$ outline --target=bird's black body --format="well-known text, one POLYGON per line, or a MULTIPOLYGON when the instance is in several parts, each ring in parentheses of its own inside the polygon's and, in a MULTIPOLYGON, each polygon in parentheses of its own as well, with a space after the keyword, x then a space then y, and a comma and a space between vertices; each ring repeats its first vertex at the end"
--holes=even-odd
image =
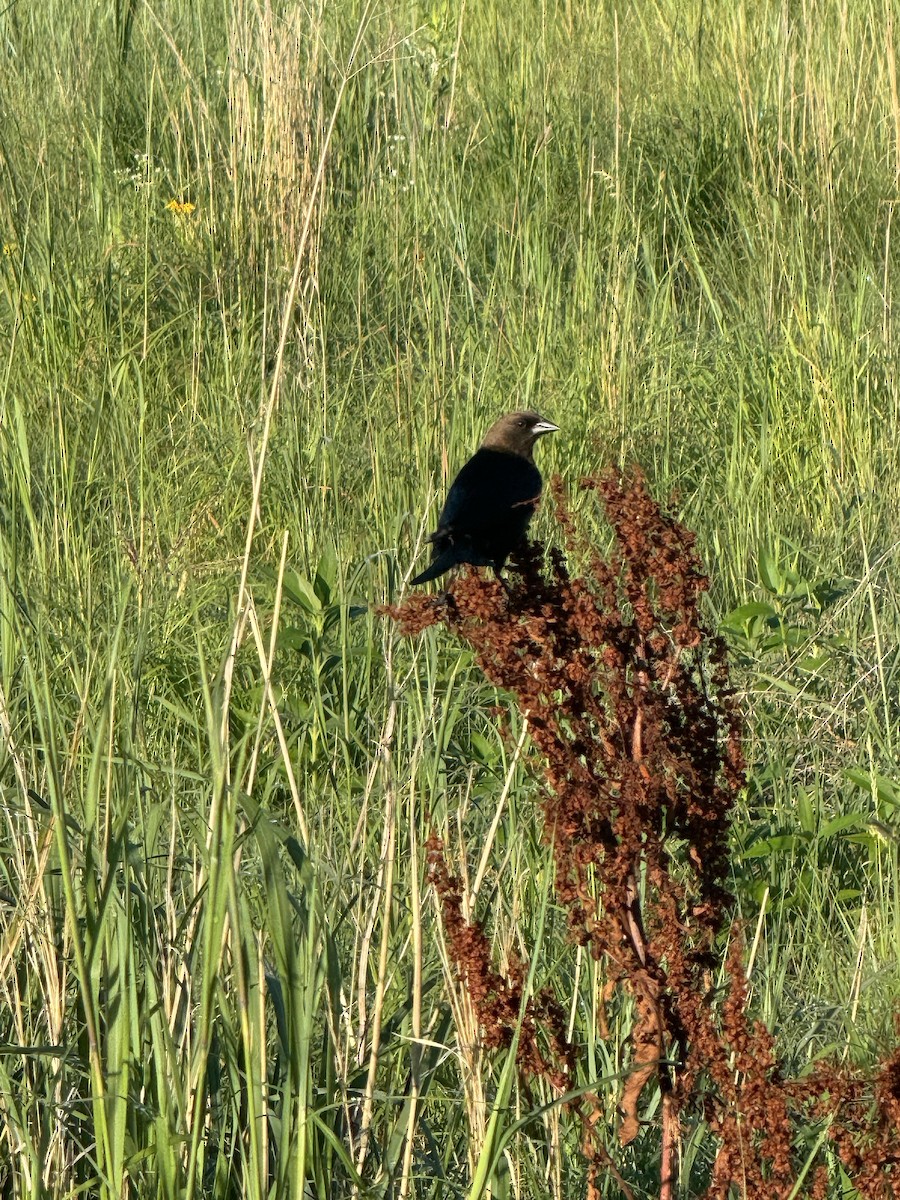
POLYGON ((537 436, 557 428, 534 413, 515 413, 501 419, 489 432, 484 443, 461 469, 452 484, 440 516, 437 530, 431 535, 432 559, 428 568, 411 580, 413 585, 429 582, 459 564, 488 565, 500 571, 510 554, 523 539, 529 522, 540 500, 542 479, 530 453, 537 436))

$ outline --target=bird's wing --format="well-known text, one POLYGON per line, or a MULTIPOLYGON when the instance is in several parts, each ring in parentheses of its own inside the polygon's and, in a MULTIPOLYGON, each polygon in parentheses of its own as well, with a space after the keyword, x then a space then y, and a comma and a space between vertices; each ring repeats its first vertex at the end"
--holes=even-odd
POLYGON ((537 503, 541 493, 541 477, 536 465, 521 456, 488 449, 479 449, 462 468, 452 484, 439 519, 439 531, 451 531, 462 534, 473 529, 482 530, 496 523, 503 523, 508 520, 511 509, 537 503))

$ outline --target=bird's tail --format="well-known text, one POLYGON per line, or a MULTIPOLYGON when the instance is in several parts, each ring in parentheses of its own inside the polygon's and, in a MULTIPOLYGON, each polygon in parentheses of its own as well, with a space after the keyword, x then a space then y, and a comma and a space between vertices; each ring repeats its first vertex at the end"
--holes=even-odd
POLYGON ((410 586, 415 586, 435 579, 457 564, 458 560, 454 551, 453 547, 449 547, 432 560, 428 567, 410 581, 410 586))

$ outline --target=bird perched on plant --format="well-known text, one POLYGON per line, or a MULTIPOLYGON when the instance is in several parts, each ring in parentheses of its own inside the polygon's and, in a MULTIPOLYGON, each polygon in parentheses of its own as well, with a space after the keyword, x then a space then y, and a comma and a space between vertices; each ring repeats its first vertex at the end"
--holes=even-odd
POLYGON ((520 543, 541 496, 542 478, 533 458, 534 443, 539 437, 557 430, 558 426, 532 411, 507 413, 491 426, 477 451, 461 469, 451 485, 435 531, 428 539, 432 545, 430 566, 410 581, 415 585, 433 580, 453 567, 464 563, 491 566, 499 572, 513 549, 520 543))

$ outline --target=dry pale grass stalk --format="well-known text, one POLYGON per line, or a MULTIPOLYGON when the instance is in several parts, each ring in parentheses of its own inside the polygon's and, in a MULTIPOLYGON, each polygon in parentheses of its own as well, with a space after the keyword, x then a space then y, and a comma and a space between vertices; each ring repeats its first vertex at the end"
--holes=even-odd
MULTIPOLYGON (((312 256, 318 239, 305 235, 306 215, 321 211, 316 180, 317 131, 323 125, 318 91, 321 81, 322 8, 296 4, 276 13, 270 0, 238 0, 229 14, 229 105, 232 116, 231 168, 236 228, 241 228, 250 215, 256 221, 264 214, 266 227, 275 234, 282 261, 292 262, 301 248, 312 256)), ((253 254, 253 239, 247 239, 248 250, 253 254)), ((310 275, 316 272, 310 258, 310 275)))

